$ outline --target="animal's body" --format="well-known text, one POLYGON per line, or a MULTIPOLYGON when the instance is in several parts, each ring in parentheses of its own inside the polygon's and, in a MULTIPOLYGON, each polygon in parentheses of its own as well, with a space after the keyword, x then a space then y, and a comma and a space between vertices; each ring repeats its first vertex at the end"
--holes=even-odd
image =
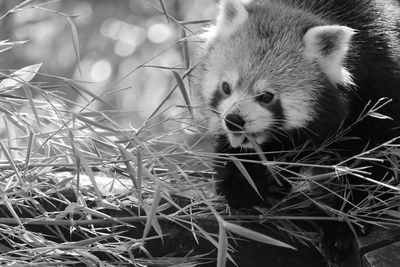
MULTIPOLYGON (((251 1, 221 0, 220 11, 215 27, 208 38, 197 72, 199 100, 203 113, 207 118, 209 130, 216 136, 216 152, 231 155, 240 160, 257 188, 258 194, 246 178, 237 161, 228 159, 217 169, 218 189, 232 207, 236 208, 268 205, 266 200, 274 193, 271 185, 275 180, 272 176, 281 177, 284 185, 293 187, 293 183, 285 181, 288 172, 272 173, 265 160, 272 162, 282 155, 290 155, 283 159, 289 162, 308 155, 319 157, 325 157, 324 166, 333 166, 364 151, 400 136, 400 0, 255 0, 251 1), (375 113, 360 120, 360 115, 377 103, 383 103, 382 98, 392 99, 375 113), (343 136, 330 143, 326 141, 340 132, 343 136), (290 153, 291 149, 297 151, 302 147, 301 153, 290 153), (260 160, 260 151, 265 153, 260 160)), ((369 174, 362 175, 377 180, 388 180, 394 176, 387 164, 367 162, 369 174)), ((332 261, 341 261, 348 246, 342 247, 339 241, 327 241, 333 243, 326 245, 332 261)), ((362 184, 365 180, 349 174, 339 179, 347 179, 349 183, 362 184)), ((359 192, 353 192, 352 201, 361 202, 366 195, 359 192)), ((352 234, 349 229, 341 229, 346 237, 352 234)), ((355 164, 350 159, 347 164, 355 164)))

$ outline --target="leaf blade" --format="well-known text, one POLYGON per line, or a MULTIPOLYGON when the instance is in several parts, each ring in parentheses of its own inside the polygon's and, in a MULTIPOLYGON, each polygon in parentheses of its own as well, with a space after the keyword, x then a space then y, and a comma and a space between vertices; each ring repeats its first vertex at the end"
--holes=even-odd
POLYGON ((224 228, 229 231, 249 239, 260 242, 268 244, 286 248, 297 250, 297 249, 292 246, 285 243, 276 239, 265 235, 235 224, 224 221, 223 224, 224 228))
POLYGON ((42 63, 38 63, 38 64, 29 65, 14 72, 7 78, 1 81, 0 84, 0 88, 14 87, 22 85, 25 83, 29 82, 35 77, 39 70, 42 65, 42 63))
POLYGON ((191 104, 190 98, 187 90, 182 79, 179 74, 176 71, 172 70, 173 74, 179 88, 184 100, 190 114, 193 119, 194 117, 193 112, 193 108, 191 104))
POLYGON ((258 190, 258 189, 250 175, 246 169, 241 161, 237 158, 233 156, 229 156, 229 157, 235 165, 243 175, 244 177, 251 186, 261 198, 262 199, 264 199, 258 190))
POLYGON ((67 19, 68 23, 69 23, 72 35, 72 39, 74 48, 75 55, 78 61, 78 70, 80 74, 81 78, 83 76, 82 74, 80 56, 79 40, 78 35, 77 29, 75 24, 73 21, 71 16, 68 16, 67 19))

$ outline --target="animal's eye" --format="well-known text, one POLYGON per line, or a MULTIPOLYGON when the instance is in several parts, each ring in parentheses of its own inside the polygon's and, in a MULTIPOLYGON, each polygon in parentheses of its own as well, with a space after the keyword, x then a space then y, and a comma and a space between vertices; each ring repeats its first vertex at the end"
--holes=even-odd
POLYGON ((266 92, 268 91, 264 92, 260 95, 257 98, 258 101, 262 103, 267 104, 271 102, 274 98, 274 94, 270 92, 266 92))
POLYGON ((231 89, 230 85, 226 82, 223 82, 222 85, 222 90, 225 95, 230 95, 231 93, 231 89))

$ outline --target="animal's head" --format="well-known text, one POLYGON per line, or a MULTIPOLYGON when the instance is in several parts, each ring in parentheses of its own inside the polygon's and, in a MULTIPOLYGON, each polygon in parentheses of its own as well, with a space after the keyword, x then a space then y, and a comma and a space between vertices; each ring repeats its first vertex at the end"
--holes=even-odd
POLYGON ((201 90, 200 97, 205 107, 210 131, 227 136, 231 147, 251 147, 248 137, 260 144, 270 141, 279 134, 292 131, 317 131, 338 126, 344 118, 346 102, 339 88, 351 84, 351 76, 342 65, 347 52, 350 39, 354 32, 351 28, 337 25, 330 25, 322 19, 306 12, 271 1, 264 1, 260 4, 249 3, 245 4, 239 0, 221 0, 216 26, 212 29, 200 69, 201 90))

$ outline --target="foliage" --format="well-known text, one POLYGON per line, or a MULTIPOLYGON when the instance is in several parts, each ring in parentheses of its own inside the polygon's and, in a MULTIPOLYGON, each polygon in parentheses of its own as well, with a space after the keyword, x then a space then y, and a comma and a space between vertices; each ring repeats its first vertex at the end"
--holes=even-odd
MULTIPOLYGON (((315 242, 316 233, 307 231, 294 222, 314 220, 339 220, 387 225, 397 223, 398 214, 387 207, 397 205, 395 197, 384 203, 374 197, 347 212, 335 210, 324 204, 325 198, 347 192, 350 185, 336 182, 349 173, 367 181, 368 171, 357 164, 369 160, 373 165, 387 158, 393 159, 391 168, 397 170, 398 149, 395 140, 356 156, 353 166, 346 166, 350 159, 334 165, 324 159, 297 158, 296 162, 285 162, 288 155, 304 153, 303 148, 288 152, 275 162, 268 162, 260 151, 256 152, 265 164, 275 173, 291 173, 293 177, 288 180, 297 190, 282 200, 272 200, 273 206, 267 209, 259 209, 260 214, 245 214, 231 215, 229 209, 213 191, 213 165, 228 156, 208 152, 201 144, 207 138, 194 127, 200 123, 193 118, 196 108, 191 101, 189 75, 194 65, 191 51, 199 26, 206 24, 208 20, 179 20, 169 13, 171 1, 150 2, 126 2, 113 11, 142 6, 141 12, 156 12, 158 19, 176 31, 175 40, 156 48, 144 40, 139 50, 147 48, 153 53, 150 59, 134 58, 142 61, 130 71, 108 76, 106 83, 83 82, 89 69, 93 70, 97 62, 89 52, 95 45, 103 45, 103 39, 83 33, 85 25, 77 23, 79 17, 59 11, 77 2, 53 1, 46 2, 26 1, 2 14, 0 22, 24 12, 39 14, 37 18, 31 17, 30 22, 49 24, 56 19, 62 19, 72 41, 60 40, 61 47, 57 51, 41 47, 41 56, 56 57, 60 56, 71 64, 73 78, 65 78, 54 73, 54 66, 33 62, 22 68, 9 67, 0 71, 1 151, 0 200, 0 262, 24 266, 40 265, 137 266, 194 266, 211 258, 208 254, 193 253, 189 250, 174 254, 154 255, 154 250, 171 236, 177 239, 186 232, 194 243, 206 241, 219 251, 215 257, 221 267, 228 260, 232 261, 230 239, 237 236, 292 249, 294 241, 306 243, 315 242), (155 77, 145 75, 138 84, 143 84, 142 93, 152 86, 149 99, 142 95, 137 96, 135 109, 150 105, 144 115, 136 110, 129 109, 116 99, 118 94, 131 88, 124 85, 131 82, 130 77, 139 78, 149 71, 169 76, 157 83, 151 83, 155 77), (284 242, 246 228, 247 223, 270 223, 289 236, 284 242), (291 170, 292 165, 301 168, 322 168, 328 171, 318 175, 310 176, 291 170), (316 217, 303 212, 316 206, 330 216, 316 217), (171 58, 179 54, 179 62, 163 65, 161 59, 172 50, 171 58), (205 226, 210 220, 219 231, 209 231, 205 226), (324 188, 325 195, 317 194, 315 188, 324 188), (66 92, 75 92, 78 98, 71 97, 66 92), (93 87, 103 87, 104 91, 94 91, 93 87), (177 226, 179 234, 174 235, 172 229, 177 226), (154 97, 155 89, 159 97, 154 97)), ((18 39, 14 41, 0 41, 0 56, 16 50, 27 57, 40 42, 33 45, 18 39)), ((107 21, 104 27, 129 27, 134 30, 135 18, 126 17, 126 21, 94 16, 93 20, 107 21)), ((384 99, 377 103, 371 103, 358 120, 371 116, 388 119, 379 114, 379 108, 388 101, 384 99)), ((392 185, 374 182, 363 189, 372 193, 385 188, 398 192, 395 178, 392 185)), ((344 137, 345 129, 327 142, 326 146, 344 137)), ((100 1, 101 10, 106 12, 110 1, 100 1)), ((108 65, 100 62, 100 74, 108 65)), ((94 11, 95 3, 85 1, 94 11)), ((241 161, 233 159, 240 170, 241 161)), ((114 57, 115 62, 124 57, 114 57)))

